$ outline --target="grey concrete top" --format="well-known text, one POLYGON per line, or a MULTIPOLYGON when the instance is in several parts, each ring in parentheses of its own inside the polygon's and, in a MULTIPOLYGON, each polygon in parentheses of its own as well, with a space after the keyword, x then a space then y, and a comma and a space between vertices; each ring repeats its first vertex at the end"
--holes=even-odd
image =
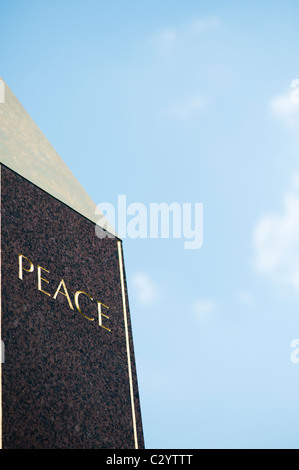
POLYGON ((114 235, 116 235, 114 228, 110 226, 106 219, 95 213, 96 205, 55 150, 16 97, 5 83, 3 88, 3 80, 0 76, 1 93, 0 100, 0 162, 16 172, 95 223, 101 219, 100 225, 114 235))

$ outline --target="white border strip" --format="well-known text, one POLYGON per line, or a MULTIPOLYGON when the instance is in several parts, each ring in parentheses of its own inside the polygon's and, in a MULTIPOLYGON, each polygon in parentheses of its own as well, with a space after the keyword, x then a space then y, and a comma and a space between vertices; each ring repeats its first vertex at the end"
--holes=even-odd
POLYGON ((121 288, 122 292, 123 308, 125 328, 126 340, 127 353, 128 363, 129 378, 130 390, 131 401, 132 411, 133 426, 135 445, 135 449, 138 449, 137 428, 136 423, 135 406, 134 402, 133 385, 132 377, 131 362, 130 356, 129 337, 128 330, 127 313, 125 293, 124 280, 124 276, 122 256, 122 241, 117 242, 118 246, 119 264, 120 272, 121 288))

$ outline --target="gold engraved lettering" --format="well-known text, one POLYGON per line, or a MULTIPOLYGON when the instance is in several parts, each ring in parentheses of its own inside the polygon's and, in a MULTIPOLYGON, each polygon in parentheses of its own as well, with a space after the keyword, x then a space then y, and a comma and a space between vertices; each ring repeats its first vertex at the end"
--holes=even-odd
POLYGON ((56 299, 59 293, 67 297, 68 302, 71 309, 74 310, 74 308, 71 301, 68 291, 65 284, 64 280, 62 279, 58 287, 56 292, 55 293, 53 298, 56 299), (60 290, 62 286, 64 290, 64 292, 61 292, 60 290))
POLYGON ((33 272, 34 270, 34 265, 28 258, 21 254, 19 254, 19 279, 23 280, 23 271, 29 272, 33 272), (27 269, 23 267, 23 259, 26 259, 30 265, 29 269, 27 269))
POLYGON ((79 295, 83 294, 84 295, 85 295, 91 299, 93 302, 93 298, 88 294, 83 291, 77 291, 75 294, 75 303, 78 310, 81 315, 87 319, 91 321, 94 321, 94 318, 90 318, 83 313, 80 308, 79 303, 79 295))
POLYGON ((42 267, 38 265, 38 290, 39 290, 49 296, 51 296, 52 295, 42 289, 41 285, 41 281, 43 281, 47 283, 49 283, 49 281, 41 277, 41 270, 45 271, 45 272, 49 273, 51 272, 42 267))
MULTIPOLYGON (((35 267, 33 263, 30 259, 23 255, 19 253, 19 279, 23 280, 23 273, 24 271, 29 273, 34 272, 35 267), (25 264, 25 267, 22 265, 25 264)), ((42 276, 44 272, 50 274, 50 271, 46 269, 39 265, 37 265, 37 278, 38 284, 37 286, 39 291, 42 292, 48 296, 52 297, 52 294, 42 289, 42 282, 50 284, 50 281, 46 279, 42 276)), ((55 301, 60 293, 61 294, 66 297, 70 308, 75 311, 69 293, 64 280, 62 279, 53 297, 55 301)), ((79 302, 79 296, 84 295, 90 299, 93 303, 94 300, 89 294, 83 291, 78 290, 74 296, 75 305, 79 313, 85 318, 90 321, 94 321, 96 319, 86 315, 86 314, 82 312, 79 302)), ((98 323, 100 327, 110 332, 112 330, 103 324, 103 318, 109 320, 110 317, 102 312, 103 308, 109 309, 109 307, 101 302, 97 300, 98 310, 98 323)))
POLYGON ((102 306, 108 309, 109 309, 109 307, 102 303, 98 301, 97 300, 98 306, 98 312, 99 326, 111 332, 111 330, 103 325, 102 321, 102 317, 109 319, 109 316, 106 315, 102 313, 102 306))

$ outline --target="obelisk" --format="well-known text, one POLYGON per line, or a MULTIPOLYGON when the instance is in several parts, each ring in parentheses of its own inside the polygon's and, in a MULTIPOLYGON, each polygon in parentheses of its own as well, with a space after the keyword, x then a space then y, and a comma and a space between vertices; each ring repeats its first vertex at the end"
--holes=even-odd
POLYGON ((112 227, 102 218, 101 227, 96 226, 99 217, 95 210, 96 206, 5 83, 5 97, 0 104, 0 205, 1 269, 0 287, 1 305, 1 343, 6 354, 0 370, 0 439, 2 449, 144 449, 143 431, 122 243, 112 227))

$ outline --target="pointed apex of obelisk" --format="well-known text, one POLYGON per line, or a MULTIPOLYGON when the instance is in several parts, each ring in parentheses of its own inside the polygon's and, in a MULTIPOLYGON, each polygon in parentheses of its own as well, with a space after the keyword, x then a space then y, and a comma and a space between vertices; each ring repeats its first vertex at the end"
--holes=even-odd
MULTIPOLYGON (((89 196, 32 119, 0 76, 0 163, 2 163, 81 214, 96 224, 100 217, 95 213, 96 205, 89 196)), ((115 235, 115 231, 103 217, 100 224, 106 228, 109 232, 115 235)))

